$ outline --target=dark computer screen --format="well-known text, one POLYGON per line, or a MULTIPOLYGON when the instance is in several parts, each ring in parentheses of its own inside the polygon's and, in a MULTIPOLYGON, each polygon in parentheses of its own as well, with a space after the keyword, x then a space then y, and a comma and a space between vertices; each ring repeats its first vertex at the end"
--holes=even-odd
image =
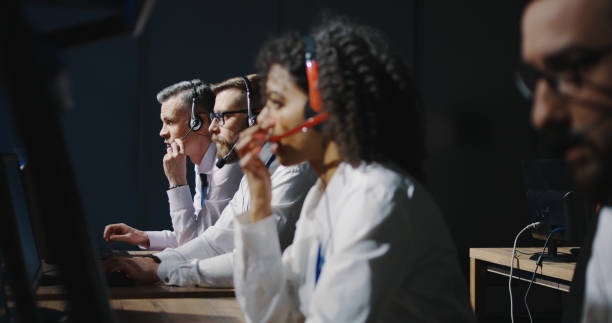
POLYGON ((570 168, 566 161, 541 159, 539 160, 526 160, 522 163, 527 204, 528 218, 530 222, 538 222, 542 223, 532 231, 532 235, 536 238, 544 240, 555 229, 562 227, 562 230, 555 233, 551 239, 569 242, 575 244, 581 244, 584 234, 584 228, 585 214, 584 201, 575 190, 570 168))
POLYGON ((8 181, 11 200, 15 214, 18 230, 18 234, 24 257, 27 274, 33 289, 37 287, 38 280, 40 277, 42 269, 40 258, 33 233, 25 196, 21 180, 19 166, 17 158, 11 155, 3 156, 3 163, 8 181))

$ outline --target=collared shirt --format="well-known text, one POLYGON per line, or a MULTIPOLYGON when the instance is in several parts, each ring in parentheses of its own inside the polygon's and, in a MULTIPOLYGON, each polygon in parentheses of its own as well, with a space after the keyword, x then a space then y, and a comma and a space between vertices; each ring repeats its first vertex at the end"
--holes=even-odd
POLYGON ((166 230, 162 231, 147 231, 150 243, 149 249, 156 250, 161 250, 165 248, 175 248, 188 242, 203 232, 217 221, 221 213, 236 192, 242 177, 242 171, 238 164, 229 164, 220 169, 215 166, 217 160, 216 155, 216 145, 212 142, 199 165, 195 165, 195 194, 192 201, 190 189, 187 185, 168 190, 169 205, 173 231, 166 230), (205 174, 209 185, 202 185, 200 174, 205 174), (208 190, 203 195, 202 189, 208 190))
MULTIPOLYGON (((160 253, 156 254, 162 261, 158 269, 158 277, 164 282, 171 285, 188 286, 206 286, 227 287, 233 285, 233 257, 234 241, 233 220, 235 216, 245 213, 249 209, 250 196, 246 175, 241 181, 238 191, 223 212, 220 219, 195 239, 176 249, 167 249, 160 253)), ((287 167, 280 165, 278 161, 274 160, 269 145, 265 145, 259 157, 264 161, 271 161, 268 168, 271 175, 271 203, 274 214, 273 219, 276 228, 275 239, 280 240, 279 251, 291 243, 295 229, 295 224, 299 216, 302 204, 307 193, 316 180, 316 174, 307 163, 287 167)))
POLYGON ((237 298, 248 322, 367 322, 475 322, 468 300, 468 294, 452 240, 440 213, 430 196, 419 183, 397 171, 377 163, 363 164, 355 168, 342 162, 326 187, 320 179, 311 189, 305 200, 292 244, 281 255, 272 216, 251 224, 248 217, 237 217, 235 224, 236 250, 234 280, 237 298))
POLYGON ((607 323, 612 323, 612 218, 612 207, 603 207, 600 212, 595 235, 593 242, 591 256, 587 265, 585 283, 585 291, 582 318, 582 322, 607 323))

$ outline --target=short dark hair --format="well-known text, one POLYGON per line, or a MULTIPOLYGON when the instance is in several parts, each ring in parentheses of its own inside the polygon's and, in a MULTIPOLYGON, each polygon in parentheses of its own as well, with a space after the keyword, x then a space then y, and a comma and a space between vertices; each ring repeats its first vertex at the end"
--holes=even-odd
MULTIPOLYGON (((369 27, 355 24, 345 17, 336 17, 327 19, 311 33, 315 44, 315 55, 319 70, 319 83, 324 109, 330 112, 330 116, 322 128, 324 134, 338 143, 341 157, 355 167, 362 161, 391 161, 397 164, 417 178, 422 177, 422 161, 425 157, 424 138, 424 126, 422 106, 411 79, 409 70, 400 58, 391 51, 387 41, 381 32, 369 27)), ((257 60, 257 66, 265 82, 270 67, 275 63, 287 68, 293 80, 307 94, 308 88, 305 70, 304 43, 300 34, 288 33, 280 37, 269 40, 260 51, 257 60)))
POLYGON ((169 86, 165 88, 157 94, 157 101, 161 104, 173 97, 178 96, 184 105, 190 110, 191 107, 194 85, 196 90, 195 101, 195 113, 200 114, 204 113, 208 117, 214 106, 215 97, 210 84, 205 83, 198 79, 195 79, 191 81, 183 81, 169 86))
MULTIPOLYGON (((251 74, 246 76, 251 86, 251 101, 253 112, 257 112, 261 110, 263 106, 263 101, 262 99, 263 95, 261 77, 256 74, 251 74)), ((228 89, 235 89, 239 90, 244 94, 246 94, 246 86, 244 80, 240 77, 234 77, 212 85, 211 86, 211 90, 215 96, 221 92, 228 89)), ((247 108, 246 103, 246 96, 242 102, 244 110, 247 108)))

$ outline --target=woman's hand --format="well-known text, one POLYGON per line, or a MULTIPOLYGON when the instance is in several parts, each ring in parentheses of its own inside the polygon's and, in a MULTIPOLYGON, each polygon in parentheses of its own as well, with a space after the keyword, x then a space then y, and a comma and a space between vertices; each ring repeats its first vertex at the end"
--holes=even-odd
POLYGON ((263 119, 260 123, 250 127, 241 132, 239 140, 235 148, 240 158, 239 161, 244 173, 247 177, 250 195, 249 213, 252 223, 265 218, 271 214, 271 183, 270 174, 266 166, 259 158, 259 153, 269 137, 270 130, 274 125, 274 121, 270 119, 263 119))

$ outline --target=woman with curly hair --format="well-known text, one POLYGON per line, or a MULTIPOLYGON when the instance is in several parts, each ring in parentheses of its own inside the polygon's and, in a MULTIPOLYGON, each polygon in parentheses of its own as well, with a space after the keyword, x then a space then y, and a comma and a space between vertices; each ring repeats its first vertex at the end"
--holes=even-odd
POLYGON ((291 33, 267 42, 258 56, 258 68, 264 76, 266 95, 265 107, 258 119, 259 124, 242 133, 236 148, 240 156, 240 163, 247 177, 251 196, 249 213, 237 218, 235 234, 236 246, 234 281, 238 300, 249 322, 452 322, 472 322, 474 318, 468 304, 467 291, 452 240, 438 208, 419 181, 424 153, 422 112, 404 64, 390 52, 387 43, 379 33, 369 28, 351 23, 344 19, 332 19, 323 24, 306 38, 291 33), (306 197, 292 244, 281 254, 270 204, 270 174, 257 156, 263 143, 273 141, 272 149, 284 166, 308 161, 320 177, 306 197))

